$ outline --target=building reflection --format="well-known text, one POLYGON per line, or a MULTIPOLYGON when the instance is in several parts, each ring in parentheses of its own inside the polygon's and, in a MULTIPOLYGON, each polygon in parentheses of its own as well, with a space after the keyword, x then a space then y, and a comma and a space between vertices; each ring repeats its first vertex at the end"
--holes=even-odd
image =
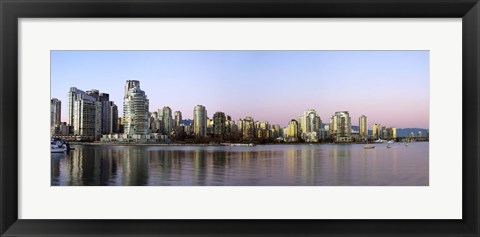
POLYGON ((364 149, 360 146, 350 145, 284 145, 230 148, 226 147, 130 147, 76 146, 76 149, 67 154, 51 154, 51 184, 78 186, 86 185, 97 186, 118 185, 133 186, 152 185, 156 186, 173 185, 177 186, 181 185, 194 186, 200 185, 249 186, 264 185, 268 186, 277 185, 287 186, 326 185, 330 186, 345 185, 413 185, 417 184, 428 185, 428 145, 418 151, 414 146, 395 146, 389 149, 379 146, 374 149, 364 149))

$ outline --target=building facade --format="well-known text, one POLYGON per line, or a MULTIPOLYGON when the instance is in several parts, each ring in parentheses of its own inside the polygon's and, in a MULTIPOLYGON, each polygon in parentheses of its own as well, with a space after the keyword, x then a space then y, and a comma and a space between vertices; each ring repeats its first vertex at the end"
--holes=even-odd
POLYGON ((174 114, 174 127, 179 127, 181 125, 182 121, 182 115, 181 111, 175 111, 174 114))
POLYGON ((368 137, 368 128, 367 117, 365 115, 361 115, 359 118, 359 137, 363 139, 368 137))
POLYGON ((130 135, 141 135, 149 133, 149 101, 145 92, 140 89, 140 81, 132 81, 128 80, 126 84, 125 89, 126 89, 126 93, 124 97, 124 108, 123 115, 124 129, 124 133, 130 135))
POLYGON ((350 142, 352 141, 351 132, 351 120, 348 111, 338 111, 340 112, 336 112, 334 117, 335 117, 336 127, 335 140, 337 142, 350 142))
POLYGON ((381 136, 381 125, 379 124, 373 124, 372 127, 372 135, 374 139, 379 139, 381 136))
POLYGON ((226 118, 225 113, 221 112, 216 112, 213 117, 213 133, 215 137, 217 137, 221 138, 225 135, 226 129, 226 118))
POLYGON ((207 111, 205 106, 201 105, 198 105, 194 107, 193 116, 193 132, 195 136, 205 137, 207 134, 207 111))
POLYGON ((55 98, 52 98, 51 101, 51 120, 50 127, 59 126, 61 123, 61 101, 55 98))
POLYGON ((173 130, 174 121, 173 120, 172 115, 172 111, 170 107, 166 106, 162 109, 163 114, 162 118, 163 122, 163 131, 165 135, 170 135, 170 134, 173 130))

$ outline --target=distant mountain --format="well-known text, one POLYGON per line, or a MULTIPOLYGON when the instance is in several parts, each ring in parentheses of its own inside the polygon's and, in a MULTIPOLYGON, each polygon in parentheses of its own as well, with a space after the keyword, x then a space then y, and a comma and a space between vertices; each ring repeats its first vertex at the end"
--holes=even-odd
POLYGON ((181 124, 182 124, 186 126, 191 125, 192 124, 192 120, 190 119, 185 119, 187 120, 182 120, 181 124))
POLYGON ((419 136, 418 135, 419 130, 425 138, 427 133, 427 129, 419 128, 397 128, 396 133, 397 137, 406 137, 410 136, 410 134, 412 131, 415 137, 419 136))
MULTIPOLYGON (((426 136, 427 132, 427 129, 421 128, 398 128, 397 127, 396 132, 397 137, 406 137, 410 136, 410 133, 413 132, 415 137, 419 136, 418 135, 418 132, 421 131, 422 135, 422 136, 426 136)), ((359 126, 352 125, 352 130, 357 131, 359 131, 359 126)), ((372 130, 368 130, 368 134, 371 135, 372 135, 372 130)))

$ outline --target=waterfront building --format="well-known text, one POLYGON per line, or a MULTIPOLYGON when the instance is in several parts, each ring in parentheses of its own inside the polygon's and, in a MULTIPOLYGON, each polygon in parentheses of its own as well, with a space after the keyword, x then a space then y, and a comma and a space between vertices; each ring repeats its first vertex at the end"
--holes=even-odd
POLYGON ((118 128, 117 122, 118 124, 118 107, 113 101, 109 101, 110 105, 109 104, 110 109, 109 120, 109 130, 108 128, 107 133, 113 134, 114 133, 118 133, 117 126, 118 128))
POLYGON ((246 117, 243 121, 243 139, 250 140, 254 139, 256 137, 255 130, 255 123, 253 118, 251 117, 246 117))
POLYGON ((193 131, 195 136, 199 136, 204 137, 207 135, 207 111, 204 105, 198 105, 194 107, 193 116, 193 131))
POLYGON ((207 117, 207 136, 213 135, 213 119, 211 119, 207 117))
POLYGON ((394 127, 391 128, 392 134, 392 138, 395 139, 397 138, 396 132, 396 128, 394 127))
POLYGON ((374 138, 375 139, 379 139, 381 136, 381 125, 379 124, 373 124, 372 127, 372 135, 374 138))
POLYGON ((111 108, 112 110, 111 102, 109 99, 109 94, 105 93, 99 93, 98 90, 93 90, 95 91, 95 95, 98 101, 100 101, 101 109, 101 133, 104 134, 113 133, 111 127, 112 129, 112 113, 111 108))
POLYGON ((93 96, 89 95, 85 92, 76 88, 77 87, 71 87, 69 90, 67 98, 68 99, 67 112, 68 112, 67 117, 67 124, 73 127, 74 123, 74 105, 75 101, 80 100, 84 100, 95 101, 97 100, 93 96))
POLYGON ((50 127, 53 127, 61 124, 61 101, 56 98, 52 98, 51 101, 51 120, 50 127))
POLYGON ((292 119, 288 124, 286 134, 286 141, 289 142, 297 142, 299 139, 298 134, 299 136, 299 125, 297 120, 292 119))
POLYGON ((386 129, 386 127, 384 126, 381 127, 381 131, 380 135, 381 134, 380 138, 383 139, 388 139, 387 137, 388 135, 386 129))
MULTIPOLYGON (((97 89, 92 89, 85 92, 74 87, 70 87, 68 94, 68 119, 67 123, 74 127, 74 133, 81 131, 87 131, 79 128, 80 124, 89 120, 80 119, 84 122, 81 122, 77 121, 77 125, 75 129, 74 113, 74 108, 76 101, 84 100, 89 101, 99 102, 94 104, 99 108, 96 108, 95 126, 97 131, 101 134, 113 133, 117 131, 116 126, 117 128, 118 109, 114 103, 109 100, 109 94, 105 93, 100 93, 97 89)), ((81 106, 76 108, 83 108, 87 109, 89 107, 89 103, 85 103, 85 106, 81 106)), ((82 113, 76 113, 78 117, 82 113)), ((83 113, 87 115, 87 112, 83 113)))
POLYGON ((230 136, 235 133, 236 129, 235 121, 234 121, 230 115, 226 115, 225 122, 225 135, 230 136))
POLYGON ((124 126, 125 133, 129 135, 143 135, 149 133, 149 101, 145 92, 140 89, 140 82, 135 80, 132 81, 128 80, 125 87, 126 91, 124 98, 124 107, 123 116, 125 125, 124 126))
POLYGON ((102 131, 101 129, 102 123, 102 117, 101 102, 97 100, 99 95, 98 90, 92 90, 85 92, 74 87, 70 87, 68 94, 68 104, 67 108, 68 112, 68 125, 73 127, 72 131, 74 135, 83 137, 85 139, 92 140, 96 140, 100 135, 102 131))
POLYGON ((155 110, 155 112, 150 113, 149 123, 149 127, 150 133, 158 133, 158 124, 157 122, 158 118, 158 114, 155 110))
POLYGON ((272 130, 273 128, 272 136, 273 138, 277 138, 282 136, 283 134, 282 135, 283 130, 281 128, 279 124, 275 124, 274 126, 273 124, 272 130))
POLYGON ((163 109, 158 109, 157 115, 156 126, 158 133, 163 134, 165 133, 163 118, 163 109))
POLYGON ((174 114, 174 126, 177 127, 181 125, 182 121, 182 115, 181 111, 175 111, 174 114))
POLYGON ((137 80, 127 80, 126 82, 124 95, 126 96, 129 90, 136 87, 140 88, 140 82, 137 80))
POLYGON ((73 102, 74 107, 73 110, 73 125, 74 135, 85 137, 88 137, 93 140, 97 138, 101 133, 101 124, 97 118, 101 116, 101 103, 95 100, 83 99, 78 99, 73 102))
POLYGON ((340 112, 336 112, 334 117, 335 117, 336 126, 335 141, 338 142, 351 142, 351 120, 348 111, 338 111, 340 112))
POLYGON ((364 138, 368 137, 368 128, 367 117, 365 115, 361 115, 359 118, 359 134, 360 138, 364 138))
POLYGON ((422 131, 418 131, 418 137, 423 137, 422 131))
POLYGON ((329 120, 329 137, 334 138, 337 132, 337 118, 336 116, 332 116, 329 120))
POLYGON ((241 134, 243 134, 244 124, 244 120, 240 119, 238 119, 237 124, 237 131, 241 134))
POLYGON ((217 137, 221 138, 224 136, 226 129, 226 117, 224 113, 222 112, 216 112, 213 117, 213 133, 215 137, 217 137))
POLYGON ((321 125, 321 120, 317 113, 314 109, 309 109, 305 111, 304 111, 303 115, 302 115, 298 117, 301 134, 303 136, 305 136, 305 134, 313 132, 317 132, 321 125))
POLYGON ((163 122, 163 131, 165 135, 170 135, 170 134, 173 129, 174 122, 172 116, 172 111, 170 107, 166 106, 162 109, 163 114, 162 118, 163 122))
POLYGON ((116 129, 117 133, 124 133, 124 124, 122 116, 121 118, 120 116, 117 120, 117 124, 116 122, 117 127, 116 129))

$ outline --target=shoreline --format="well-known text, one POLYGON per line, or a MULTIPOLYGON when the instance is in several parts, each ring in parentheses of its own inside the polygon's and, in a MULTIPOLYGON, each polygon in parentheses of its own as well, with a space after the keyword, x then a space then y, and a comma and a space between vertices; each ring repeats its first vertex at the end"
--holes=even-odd
MULTIPOLYGON (((230 147, 229 145, 215 144, 195 144, 173 143, 120 143, 98 142, 69 142, 70 145, 103 146, 196 146, 203 147, 210 146, 214 147, 217 146, 226 147, 230 147)), ((278 145, 368 145, 366 144, 373 145, 377 145, 388 144, 386 143, 277 143, 255 144, 253 142, 254 146, 278 145)), ((243 145, 243 142, 241 146, 232 146, 235 147, 252 147, 250 146, 246 146, 247 144, 243 145)), ((416 141, 419 142, 430 142, 428 141, 416 141)), ((402 142, 395 142, 398 143, 404 143, 402 142)), ((235 144, 241 144, 239 143, 232 143, 235 144)))

